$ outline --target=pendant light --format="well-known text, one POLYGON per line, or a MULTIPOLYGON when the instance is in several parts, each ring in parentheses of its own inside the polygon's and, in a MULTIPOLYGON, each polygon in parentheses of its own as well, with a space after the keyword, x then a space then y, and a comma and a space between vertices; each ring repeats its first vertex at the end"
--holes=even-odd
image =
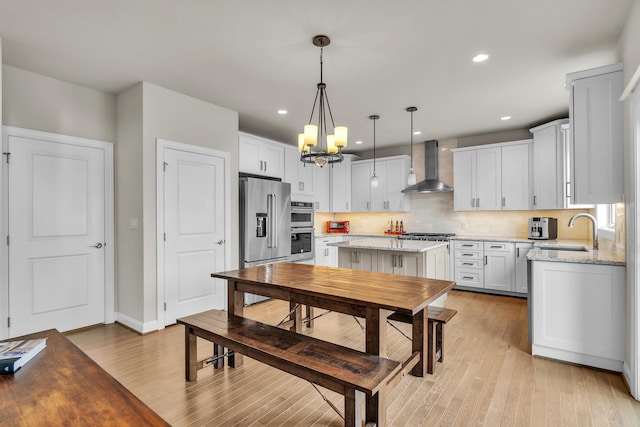
POLYGON ((370 182, 371 187, 375 188, 379 186, 379 180, 376 174, 376 170, 375 166, 376 162, 376 126, 375 121, 381 117, 378 115, 370 115, 369 119, 373 120, 373 146, 374 150, 373 163, 373 173, 371 177, 370 182))
POLYGON ((323 80, 323 49, 330 44, 330 38, 324 35, 318 35, 313 38, 313 44, 320 48, 320 81, 317 85, 317 90, 308 124, 304 126, 303 133, 298 134, 298 149, 300 153, 300 161, 306 164, 315 164, 321 167, 327 164, 343 162, 343 155, 342 151, 347 145, 347 128, 343 126, 335 126, 326 90, 326 85, 323 80), (317 110, 317 125, 312 123, 314 114, 317 110), (329 119, 334 132, 329 134, 328 126, 329 119))
POLYGON ((411 155, 410 172, 407 178, 407 185, 411 186, 416 184, 416 175, 413 170, 413 116, 413 112, 417 111, 417 107, 407 107, 406 111, 411 113, 411 133, 410 137, 411 145, 411 155))

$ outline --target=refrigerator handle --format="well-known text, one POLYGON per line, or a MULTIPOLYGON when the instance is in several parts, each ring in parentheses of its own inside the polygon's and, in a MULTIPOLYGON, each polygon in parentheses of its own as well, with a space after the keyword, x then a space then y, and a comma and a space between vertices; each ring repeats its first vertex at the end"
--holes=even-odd
POLYGON ((271 194, 267 194, 267 223, 268 221, 267 228, 267 247, 272 249, 273 245, 273 209, 272 211, 273 203, 273 199, 272 201, 273 195, 271 194))
MULTIPOLYGON (((272 194, 272 212, 271 221, 273 229, 272 234, 272 247, 277 249, 278 241, 278 211, 277 194, 272 194)), ((265 170, 266 168, 266 161, 265 163, 265 170)))

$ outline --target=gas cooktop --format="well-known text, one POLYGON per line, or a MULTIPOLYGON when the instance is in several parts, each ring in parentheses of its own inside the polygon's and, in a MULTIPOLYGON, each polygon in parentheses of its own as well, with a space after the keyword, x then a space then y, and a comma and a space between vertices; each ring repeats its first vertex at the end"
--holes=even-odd
POLYGON ((412 232, 397 236, 399 240, 415 240, 438 241, 449 241, 451 237, 455 237, 455 233, 450 233, 418 232, 412 232))

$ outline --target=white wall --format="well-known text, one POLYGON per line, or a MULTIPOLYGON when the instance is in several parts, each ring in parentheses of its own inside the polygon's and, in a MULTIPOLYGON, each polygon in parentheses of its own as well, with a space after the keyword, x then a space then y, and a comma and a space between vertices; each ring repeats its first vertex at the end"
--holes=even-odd
POLYGON ((2 99, 3 110, 2 123, 10 126, 112 142, 116 141, 116 99, 114 95, 79 86, 3 64, 2 80, 4 88, 2 99))

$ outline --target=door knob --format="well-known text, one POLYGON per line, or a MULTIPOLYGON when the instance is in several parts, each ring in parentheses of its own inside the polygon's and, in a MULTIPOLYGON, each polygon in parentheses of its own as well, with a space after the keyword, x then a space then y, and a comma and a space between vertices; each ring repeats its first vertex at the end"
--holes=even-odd
POLYGON ((93 247, 99 249, 103 247, 103 244, 100 242, 99 242, 94 245, 89 247, 93 247))

